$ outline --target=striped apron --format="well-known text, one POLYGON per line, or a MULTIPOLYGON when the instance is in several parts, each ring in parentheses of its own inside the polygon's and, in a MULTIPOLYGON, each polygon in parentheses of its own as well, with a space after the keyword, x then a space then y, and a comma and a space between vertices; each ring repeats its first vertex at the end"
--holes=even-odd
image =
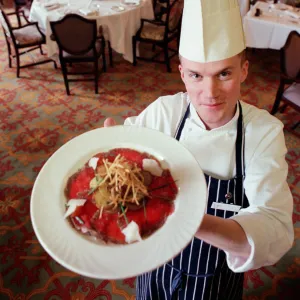
MULTIPOLYGON (((233 273, 228 267, 224 251, 204 242, 198 238, 194 237, 189 245, 176 257, 166 264, 152 272, 141 275, 137 278, 136 289, 136 300, 146 300, 150 299, 157 300, 184 300, 242 300, 244 273, 233 273)), ((243 208, 250 206, 243 189, 244 169, 244 138, 242 108, 238 102, 240 112, 237 127, 236 150, 236 176, 229 180, 222 180, 214 178, 205 174, 208 190, 208 203, 206 213, 212 215, 224 218, 231 218, 236 212, 229 211, 211 208, 213 202, 239 205, 243 208)), ((175 138, 179 140, 186 120, 190 112, 190 105, 189 105, 182 119, 177 131, 175 138)))

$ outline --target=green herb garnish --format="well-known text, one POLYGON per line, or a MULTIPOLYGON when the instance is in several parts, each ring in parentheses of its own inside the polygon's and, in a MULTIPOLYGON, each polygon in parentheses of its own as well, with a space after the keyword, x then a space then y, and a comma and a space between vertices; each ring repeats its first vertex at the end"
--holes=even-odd
POLYGON ((103 180, 104 179, 97 175, 95 176, 96 180, 96 186, 89 191, 88 194, 89 195, 90 195, 95 191, 97 190, 100 184, 103 180))
POLYGON ((126 214, 125 210, 123 206, 124 205, 120 205, 121 210, 124 217, 125 221, 127 225, 129 224, 126 214))

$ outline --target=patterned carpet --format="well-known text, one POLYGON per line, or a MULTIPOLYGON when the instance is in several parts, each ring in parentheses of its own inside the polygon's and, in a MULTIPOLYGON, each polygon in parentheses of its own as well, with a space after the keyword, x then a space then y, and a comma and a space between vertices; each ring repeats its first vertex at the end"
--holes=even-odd
MULTIPOLYGON (((123 60, 119 54, 114 53, 114 68, 109 67, 107 73, 101 74, 99 84, 100 95, 95 95, 92 83, 84 82, 71 84, 71 96, 66 95, 60 68, 56 70, 49 64, 21 70, 21 78, 16 79, 16 68, 8 69, 6 45, 1 31, 0 41, 0 200, 0 299, 70 299, 75 300, 88 299, 135 299, 134 278, 121 281, 95 280, 80 276, 65 269, 53 260, 43 249, 38 242, 31 225, 29 209, 31 191, 36 176, 49 156, 70 139, 89 130, 102 126, 104 119, 109 116, 115 118, 120 124, 128 116, 136 115, 159 96, 176 93, 184 89, 177 70, 178 61, 174 59, 172 63, 173 73, 167 74, 163 65, 138 62, 137 68, 123 60)), ((300 118, 293 110, 287 109, 283 114, 276 115, 284 122, 288 152, 289 173, 288 180, 294 196, 295 243, 292 249, 274 266, 246 273, 244 299, 249 300, 299 299, 300 273, 300 169, 300 127, 293 131, 289 128, 300 118)), ((242 99, 259 107, 270 110, 277 89, 279 69, 278 52, 260 50, 250 54, 251 63, 249 76, 242 88, 242 99)), ((25 60, 32 60, 28 55, 25 60)))

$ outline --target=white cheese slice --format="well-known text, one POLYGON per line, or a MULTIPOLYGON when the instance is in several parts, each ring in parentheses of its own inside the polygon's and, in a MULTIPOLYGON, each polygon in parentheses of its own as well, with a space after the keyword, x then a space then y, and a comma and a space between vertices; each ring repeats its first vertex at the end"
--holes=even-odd
POLYGON ((136 222, 132 221, 122 230, 122 232, 125 236, 125 240, 127 243, 131 243, 136 241, 140 241, 142 240, 139 232, 139 227, 136 222))
POLYGON ((161 176, 163 172, 163 170, 159 165, 157 161, 152 159, 143 159, 143 170, 150 172, 152 175, 157 176, 161 176))
POLYGON ((66 204, 68 207, 68 208, 64 216, 64 218, 66 218, 71 215, 75 211, 78 206, 83 206, 85 204, 86 200, 87 199, 73 199, 69 200, 66 204))
POLYGON ((96 169, 99 158, 97 157, 93 157, 89 160, 88 164, 90 168, 91 167, 95 170, 96 169))

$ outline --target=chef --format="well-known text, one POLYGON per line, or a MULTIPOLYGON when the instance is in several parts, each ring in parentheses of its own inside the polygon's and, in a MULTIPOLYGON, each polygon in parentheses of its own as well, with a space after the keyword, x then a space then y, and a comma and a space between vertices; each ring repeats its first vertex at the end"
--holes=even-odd
MULTIPOLYGON (((247 76, 249 63, 245 56, 245 45, 238 0, 185 0, 179 53, 180 57, 179 71, 187 92, 158 98, 137 117, 127 119, 124 124, 153 128, 174 137, 189 149, 196 158, 206 177, 208 192, 206 214, 197 233, 188 246, 176 257, 158 269, 138 277, 136 299, 182 299, 191 300, 224 299, 229 300, 242 299, 244 272, 276 263, 290 248, 293 241, 292 208, 292 197, 286 181, 288 167, 285 160, 286 150, 282 123, 264 110, 259 109, 240 100, 240 86, 247 76)), ((106 119, 105 126, 114 125, 113 119, 106 119)))

